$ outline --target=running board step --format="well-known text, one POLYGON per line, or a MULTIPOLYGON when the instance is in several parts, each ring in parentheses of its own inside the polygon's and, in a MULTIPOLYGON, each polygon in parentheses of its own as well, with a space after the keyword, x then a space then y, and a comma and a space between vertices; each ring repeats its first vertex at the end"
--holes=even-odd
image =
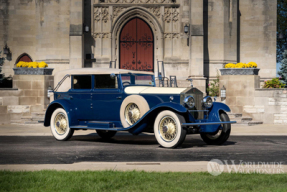
POLYGON ((128 128, 118 127, 111 128, 103 127, 94 127, 88 126, 79 125, 75 126, 71 126, 70 128, 75 129, 87 129, 98 130, 102 130, 117 131, 121 131, 128 130, 128 128))

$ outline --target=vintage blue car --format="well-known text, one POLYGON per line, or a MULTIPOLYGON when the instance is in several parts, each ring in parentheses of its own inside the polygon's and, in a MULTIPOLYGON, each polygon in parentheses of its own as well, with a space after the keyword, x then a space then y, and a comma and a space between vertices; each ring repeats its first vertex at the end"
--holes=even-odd
POLYGON ((58 140, 62 141, 67 140, 72 137, 74 130, 88 129, 92 129, 96 130, 99 136, 105 139, 111 138, 119 131, 127 131, 135 135, 145 132, 153 132, 158 142, 162 147, 171 148, 175 148, 183 143, 187 134, 200 134, 203 140, 208 144, 222 145, 229 137, 231 129, 231 124, 236 122, 230 121, 226 112, 230 111, 229 107, 223 103, 213 102, 211 97, 207 96, 203 98, 203 93, 195 88, 184 88, 156 87, 154 74, 150 72, 146 72, 116 69, 90 68, 83 68, 81 69, 72 69, 59 72, 56 74, 54 80, 58 83, 53 92, 52 101, 48 107, 45 115, 44 126, 50 126, 53 136, 58 140))

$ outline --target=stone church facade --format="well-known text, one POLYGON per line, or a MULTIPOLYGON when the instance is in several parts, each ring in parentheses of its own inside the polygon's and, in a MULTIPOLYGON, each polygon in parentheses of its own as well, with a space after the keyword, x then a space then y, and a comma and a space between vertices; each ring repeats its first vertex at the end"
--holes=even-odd
POLYGON ((271 0, 1 0, 0 5, 0 47, 9 46, 13 57, 10 61, 6 60, 2 69, 6 76, 13 75, 13 68, 18 61, 25 57, 34 61, 45 61, 50 67, 54 68, 54 72, 70 68, 95 67, 109 68, 110 64, 117 68, 153 71, 157 76, 158 72, 162 72, 162 62, 164 63, 165 77, 176 76, 180 86, 187 86, 187 77, 192 76, 194 84, 204 92, 209 81, 215 78, 220 68, 227 63, 246 62, 255 61, 260 69, 260 76, 262 81, 276 76, 276 47, 277 1, 271 0))

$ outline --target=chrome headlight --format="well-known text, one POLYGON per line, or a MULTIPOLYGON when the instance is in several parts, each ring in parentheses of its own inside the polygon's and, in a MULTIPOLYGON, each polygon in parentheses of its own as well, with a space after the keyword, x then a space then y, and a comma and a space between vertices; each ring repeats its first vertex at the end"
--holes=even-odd
POLYGON ((203 107, 207 108, 211 108, 213 104, 212 98, 210 96, 206 96, 206 98, 205 96, 202 102, 203 103, 203 107))
POLYGON ((195 106, 195 101, 193 96, 187 96, 184 100, 184 104, 189 108, 191 109, 192 108, 195 106))

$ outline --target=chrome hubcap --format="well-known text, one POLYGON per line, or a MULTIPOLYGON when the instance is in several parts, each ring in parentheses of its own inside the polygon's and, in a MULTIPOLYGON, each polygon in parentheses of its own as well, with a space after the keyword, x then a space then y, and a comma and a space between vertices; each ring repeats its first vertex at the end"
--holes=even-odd
POLYGON ((130 125, 132 125, 137 122, 140 118, 140 111, 138 106, 134 103, 129 103, 131 104, 128 104, 125 110, 125 116, 126 122, 130 125))
POLYGON ((63 113, 59 113, 55 116, 54 121, 55 123, 54 124, 55 132, 56 130, 57 134, 62 135, 66 133, 67 129, 67 125, 68 125, 66 117, 63 113))
POLYGON ((176 122, 173 117, 169 116, 165 116, 160 120, 159 127, 159 133, 162 139, 168 142, 172 141, 176 138, 178 130, 178 128, 176 124, 176 122))

